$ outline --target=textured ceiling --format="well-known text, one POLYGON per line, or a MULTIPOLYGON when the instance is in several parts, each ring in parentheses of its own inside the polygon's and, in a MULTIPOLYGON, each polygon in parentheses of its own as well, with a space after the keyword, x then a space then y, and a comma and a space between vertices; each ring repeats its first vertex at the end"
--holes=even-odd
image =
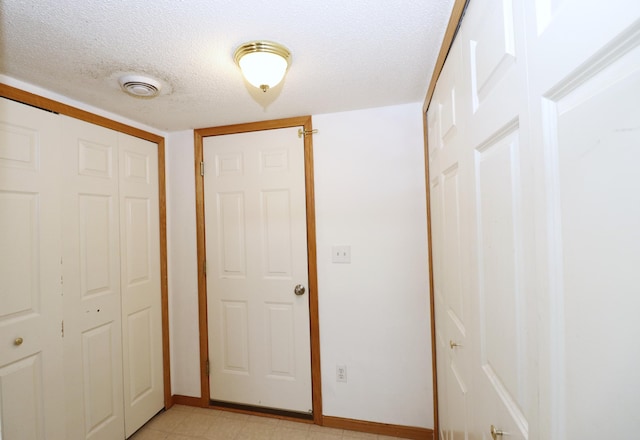
POLYGON ((46 0, 0 0, 0 73, 165 131, 172 131, 311 114, 316 114, 423 101, 452 5, 452 0, 46 0), (266 93, 245 84, 232 58, 235 48, 245 42, 258 39, 272 40, 288 46, 292 53, 292 64, 283 82, 266 93), (117 80, 122 73, 143 73, 159 79, 163 85, 162 95, 153 99, 134 98, 121 92, 117 80))

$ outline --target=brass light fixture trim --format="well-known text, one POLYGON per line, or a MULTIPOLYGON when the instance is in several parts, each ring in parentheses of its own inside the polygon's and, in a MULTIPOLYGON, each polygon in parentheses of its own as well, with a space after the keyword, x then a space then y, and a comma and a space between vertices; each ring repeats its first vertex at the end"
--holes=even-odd
POLYGON ((243 44, 237 48, 234 54, 234 60, 236 64, 241 70, 249 82, 263 90, 264 93, 271 87, 279 83, 288 69, 291 63, 291 52, 284 46, 278 43, 270 41, 257 40, 243 44), (261 84, 257 85, 249 79, 241 64, 241 59, 247 55, 254 54, 257 53, 263 53, 276 55, 282 58, 286 63, 286 67, 282 73, 282 77, 276 82, 271 84, 261 84))

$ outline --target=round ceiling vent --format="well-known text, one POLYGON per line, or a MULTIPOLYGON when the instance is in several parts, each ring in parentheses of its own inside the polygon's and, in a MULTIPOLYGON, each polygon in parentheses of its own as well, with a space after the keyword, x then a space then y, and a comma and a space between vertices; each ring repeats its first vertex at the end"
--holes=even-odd
POLYGON ((160 92, 161 86, 160 82, 151 78, 139 75, 127 75, 119 78, 119 82, 122 89, 129 94, 138 97, 143 97, 148 98, 157 96, 160 92))

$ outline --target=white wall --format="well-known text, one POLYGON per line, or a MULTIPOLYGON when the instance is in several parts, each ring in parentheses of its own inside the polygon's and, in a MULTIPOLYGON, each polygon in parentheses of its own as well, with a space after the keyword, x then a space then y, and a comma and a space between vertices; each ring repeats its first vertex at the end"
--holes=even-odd
MULTIPOLYGON (((425 189, 421 104, 414 104, 314 116, 312 125, 320 131, 314 138, 320 324, 324 415, 386 423, 433 428, 432 384, 429 317, 425 189), (331 264, 331 245, 351 244, 353 262, 349 265, 331 264), (336 383, 336 364, 347 364, 348 383, 336 383)), ((200 397, 198 344, 193 143, 192 131, 169 134, 167 141, 167 199, 169 247, 169 277, 173 394, 200 397)))
POLYGON ((433 428, 433 418, 428 290, 425 184, 421 107, 418 103, 382 108, 314 116, 312 125, 320 131, 314 138, 315 180, 322 376, 324 415, 380 422, 433 428), (351 264, 331 264, 331 245, 347 244, 351 246, 351 264), (338 383, 335 379, 336 364, 347 365, 348 383, 338 383))
POLYGON ((196 221, 194 161, 194 135, 192 130, 169 133, 165 140, 166 150, 166 172, 168 275, 172 394, 200 397, 199 340, 196 221))

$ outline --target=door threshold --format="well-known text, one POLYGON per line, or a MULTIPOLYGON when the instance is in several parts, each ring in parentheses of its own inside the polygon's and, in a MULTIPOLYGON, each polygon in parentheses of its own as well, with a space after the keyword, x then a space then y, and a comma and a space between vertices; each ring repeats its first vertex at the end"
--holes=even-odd
POLYGON ((230 410, 247 414, 263 416, 269 416, 275 418, 290 419, 294 419, 297 421, 313 421, 313 413, 303 413, 279 409, 241 404, 215 400, 210 400, 208 405, 212 408, 226 410, 230 410))

